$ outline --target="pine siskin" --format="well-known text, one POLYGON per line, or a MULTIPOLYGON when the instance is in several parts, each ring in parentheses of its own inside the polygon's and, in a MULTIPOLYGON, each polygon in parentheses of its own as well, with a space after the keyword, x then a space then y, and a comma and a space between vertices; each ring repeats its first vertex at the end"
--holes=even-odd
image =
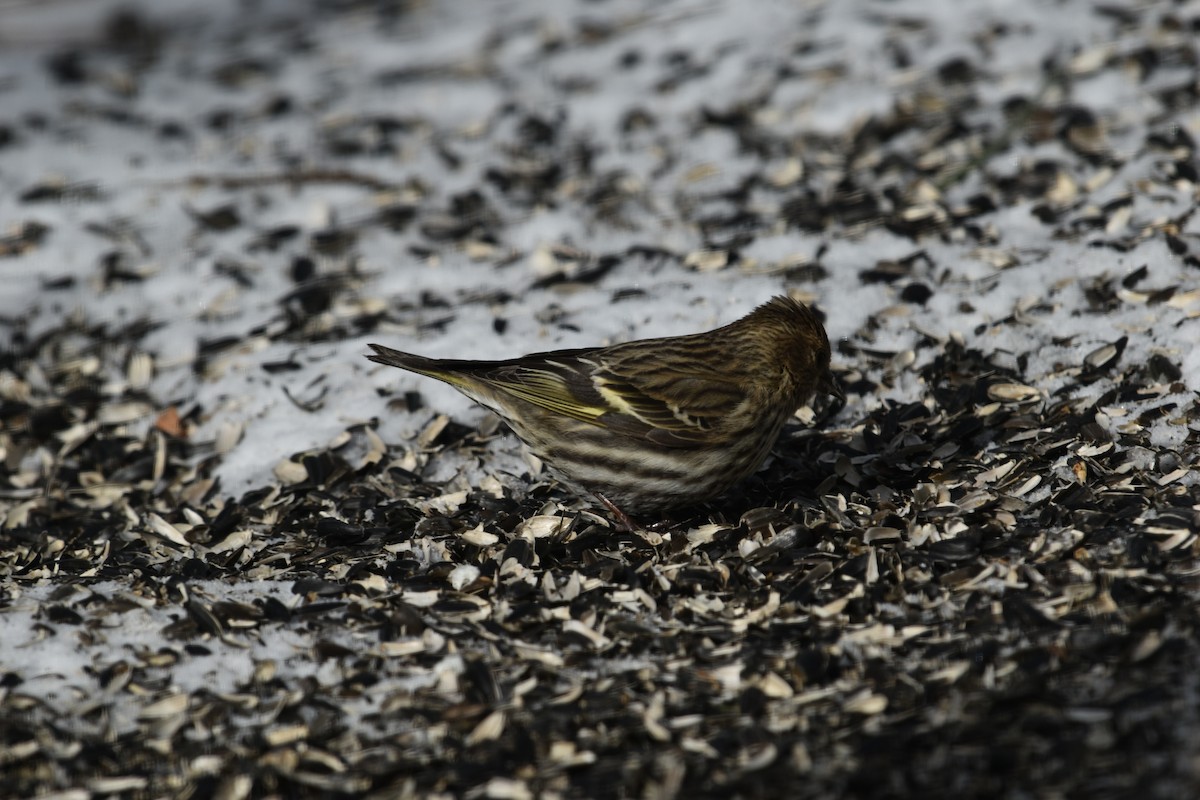
POLYGON ((674 507, 717 496, 756 470, 775 442, 785 421, 818 390, 841 396, 829 369, 830 348, 824 327, 809 307, 779 295, 736 322, 703 334, 635 341, 606 347, 545 352, 503 361, 431 359, 371 344, 370 360, 442 380, 501 416, 523 442, 569 484, 593 493, 627 525, 623 511, 642 512, 674 507))

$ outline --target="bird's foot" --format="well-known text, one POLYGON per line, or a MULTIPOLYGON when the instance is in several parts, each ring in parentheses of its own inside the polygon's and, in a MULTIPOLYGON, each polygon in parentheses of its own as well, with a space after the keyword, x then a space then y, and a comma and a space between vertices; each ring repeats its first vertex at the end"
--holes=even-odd
POLYGON ((616 528, 618 532, 626 532, 640 534, 645 532, 645 528, 634 520, 619 507, 600 492, 595 492, 594 494, 604 507, 614 516, 617 523, 616 528))

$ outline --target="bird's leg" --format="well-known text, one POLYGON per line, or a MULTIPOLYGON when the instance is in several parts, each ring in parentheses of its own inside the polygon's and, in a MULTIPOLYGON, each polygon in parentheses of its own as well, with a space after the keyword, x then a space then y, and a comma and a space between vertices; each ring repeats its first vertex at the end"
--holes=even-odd
POLYGON ((604 507, 616 518, 618 531, 624 531, 632 533, 639 533, 644 531, 643 527, 637 523, 620 508, 603 494, 599 492, 595 492, 594 494, 604 507))

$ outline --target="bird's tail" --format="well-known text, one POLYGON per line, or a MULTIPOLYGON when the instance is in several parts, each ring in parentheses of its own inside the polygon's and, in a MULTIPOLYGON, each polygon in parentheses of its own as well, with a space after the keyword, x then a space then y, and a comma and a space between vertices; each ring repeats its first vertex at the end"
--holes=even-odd
POLYGON ((367 345, 376 352, 366 357, 372 361, 378 363, 424 374, 428 374, 435 369, 434 360, 425 357, 396 350, 377 344, 367 345))
POLYGON ((457 387, 463 386, 467 384, 462 375, 443 361, 396 350, 377 344, 367 344, 375 352, 366 357, 373 362, 402 369, 437 379, 457 387))

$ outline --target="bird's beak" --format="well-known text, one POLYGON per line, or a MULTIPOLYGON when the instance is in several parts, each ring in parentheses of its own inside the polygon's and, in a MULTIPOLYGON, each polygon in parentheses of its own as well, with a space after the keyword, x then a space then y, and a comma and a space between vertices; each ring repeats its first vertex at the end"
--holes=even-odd
POLYGON ((830 417, 835 415, 843 409, 846 403, 846 398, 845 393, 840 383, 831 370, 826 372, 819 385, 819 389, 835 399, 826 407, 825 416, 830 417))
POLYGON ((843 404, 845 401, 845 393, 840 383, 832 371, 828 371, 823 379, 821 388, 828 394, 834 397, 843 404))

